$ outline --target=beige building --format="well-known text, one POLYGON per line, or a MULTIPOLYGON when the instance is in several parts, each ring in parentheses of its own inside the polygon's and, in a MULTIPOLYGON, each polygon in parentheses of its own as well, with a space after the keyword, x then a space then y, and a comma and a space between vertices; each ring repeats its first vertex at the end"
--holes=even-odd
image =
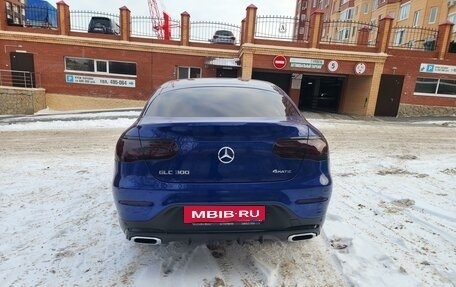
POLYGON ((324 1, 302 0, 297 0, 296 5, 296 16, 301 15, 303 11, 307 12, 303 18, 309 18, 311 13, 315 11, 315 8, 325 11, 324 20, 338 21, 354 21, 358 22, 378 24, 378 20, 388 15, 394 19, 393 26, 421 27, 426 28, 437 29, 438 25, 448 20, 456 23, 456 0, 358 0, 328 0, 324 1))
MULTIPOLYGON (((360 23, 356 29, 353 25, 345 25, 340 22, 358 22, 378 26, 379 20, 387 16, 394 18, 393 23, 394 30, 390 41, 392 46, 401 48, 420 49, 433 49, 436 44, 436 38, 438 26, 447 20, 456 23, 456 0, 338 0, 328 0, 324 1, 304 0, 297 0, 296 15, 300 15, 303 11, 307 14, 301 17, 308 18, 316 9, 320 9, 324 12, 323 19, 327 23, 323 25, 322 33, 322 37, 324 41, 337 43, 354 43, 358 37, 358 32, 364 26, 360 23), (314 9, 308 9, 310 6, 314 9)), ((456 34, 453 35, 452 40, 456 41, 456 34)), ((452 30, 456 33, 456 24, 452 30)))

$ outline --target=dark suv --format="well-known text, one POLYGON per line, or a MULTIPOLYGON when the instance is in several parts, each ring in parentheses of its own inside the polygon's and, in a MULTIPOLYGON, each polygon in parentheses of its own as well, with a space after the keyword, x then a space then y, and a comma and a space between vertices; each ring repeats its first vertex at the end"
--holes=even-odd
POLYGON ((119 26, 116 22, 111 19, 107 17, 100 17, 96 16, 98 17, 92 17, 90 22, 89 25, 88 32, 90 33, 94 33, 111 34, 118 35, 120 34, 120 30, 119 26))

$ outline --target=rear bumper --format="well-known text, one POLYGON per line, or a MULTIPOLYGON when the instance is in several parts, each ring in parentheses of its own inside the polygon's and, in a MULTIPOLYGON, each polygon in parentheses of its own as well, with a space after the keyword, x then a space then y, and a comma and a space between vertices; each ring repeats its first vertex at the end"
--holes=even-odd
POLYGON ((263 223, 250 225, 195 225, 183 223, 183 206, 174 206, 166 209, 153 219, 148 221, 127 221, 120 219, 120 224, 125 234, 127 239, 131 240, 134 237, 158 238, 163 243, 167 243, 173 241, 198 242, 205 242, 215 240, 236 240, 240 241, 251 240, 258 240, 260 241, 270 239, 283 241, 289 239, 290 236, 300 234, 311 234, 315 236, 319 235, 324 221, 324 217, 308 219, 299 218, 286 208, 278 205, 266 205, 266 219, 263 223))

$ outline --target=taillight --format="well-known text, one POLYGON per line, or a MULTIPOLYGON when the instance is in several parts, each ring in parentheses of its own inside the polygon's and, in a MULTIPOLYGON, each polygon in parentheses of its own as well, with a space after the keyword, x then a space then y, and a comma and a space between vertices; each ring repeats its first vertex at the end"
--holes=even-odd
POLYGON ((273 152, 277 155, 284 158, 295 159, 325 160, 328 158, 328 147, 327 143, 325 139, 317 136, 318 137, 281 139, 274 145, 273 152))
POLYGON ((155 160, 172 158, 174 156, 178 153, 178 146, 174 141, 165 139, 144 140, 124 138, 120 138, 117 143, 116 150, 116 160, 126 162, 131 162, 139 160, 155 160))

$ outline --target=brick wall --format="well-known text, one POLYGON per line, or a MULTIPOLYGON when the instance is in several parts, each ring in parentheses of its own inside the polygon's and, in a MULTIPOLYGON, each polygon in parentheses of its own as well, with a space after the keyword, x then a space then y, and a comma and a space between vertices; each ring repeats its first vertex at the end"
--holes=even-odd
MULTIPOLYGON (((134 50, 131 45, 116 43, 116 48, 65 44, 67 43, 53 43, 22 41, 0 41, 4 45, 21 45, 21 50, 34 54, 35 72, 41 76, 41 86, 46 88, 47 93, 118 99, 147 100, 155 89, 165 82, 177 78, 177 66, 184 66, 201 68, 203 77, 216 77, 216 67, 204 65, 208 56, 218 56, 213 53, 206 53, 200 48, 187 48, 188 52, 178 50, 179 54, 174 54, 163 52, 146 51, 152 49, 144 47, 134 50), (120 75, 108 75, 104 74, 65 72, 64 57, 73 57, 132 62, 137 64, 137 78, 124 77, 120 75), (98 77, 104 77, 124 79, 135 79, 136 87, 132 88, 70 83, 66 82, 65 74, 98 77), (200 55, 192 55, 192 49, 196 50, 200 55)), ((9 57, 0 57, 0 69, 9 69, 9 57)), ((220 57, 228 57, 223 52, 220 57)))
POLYGON ((45 91, 44 89, 28 89, 22 88, 6 87, 2 86, 0 89, 0 115, 32 114, 38 111, 46 108, 45 91))
POLYGON ((386 60, 383 74, 400 75, 404 75, 404 82, 401 97, 401 104, 416 105, 445 106, 456 107, 456 98, 428 96, 422 96, 414 95, 416 80, 418 77, 447 79, 455 79, 455 75, 441 74, 423 73, 419 72, 421 63, 437 64, 442 65, 456 65, 456 60, 450 57, 444 60, 437 60, 430 57, 430 52, 425 52, 401 50, 394 50, 390 49, 389 52, 390 56, 386 60))

